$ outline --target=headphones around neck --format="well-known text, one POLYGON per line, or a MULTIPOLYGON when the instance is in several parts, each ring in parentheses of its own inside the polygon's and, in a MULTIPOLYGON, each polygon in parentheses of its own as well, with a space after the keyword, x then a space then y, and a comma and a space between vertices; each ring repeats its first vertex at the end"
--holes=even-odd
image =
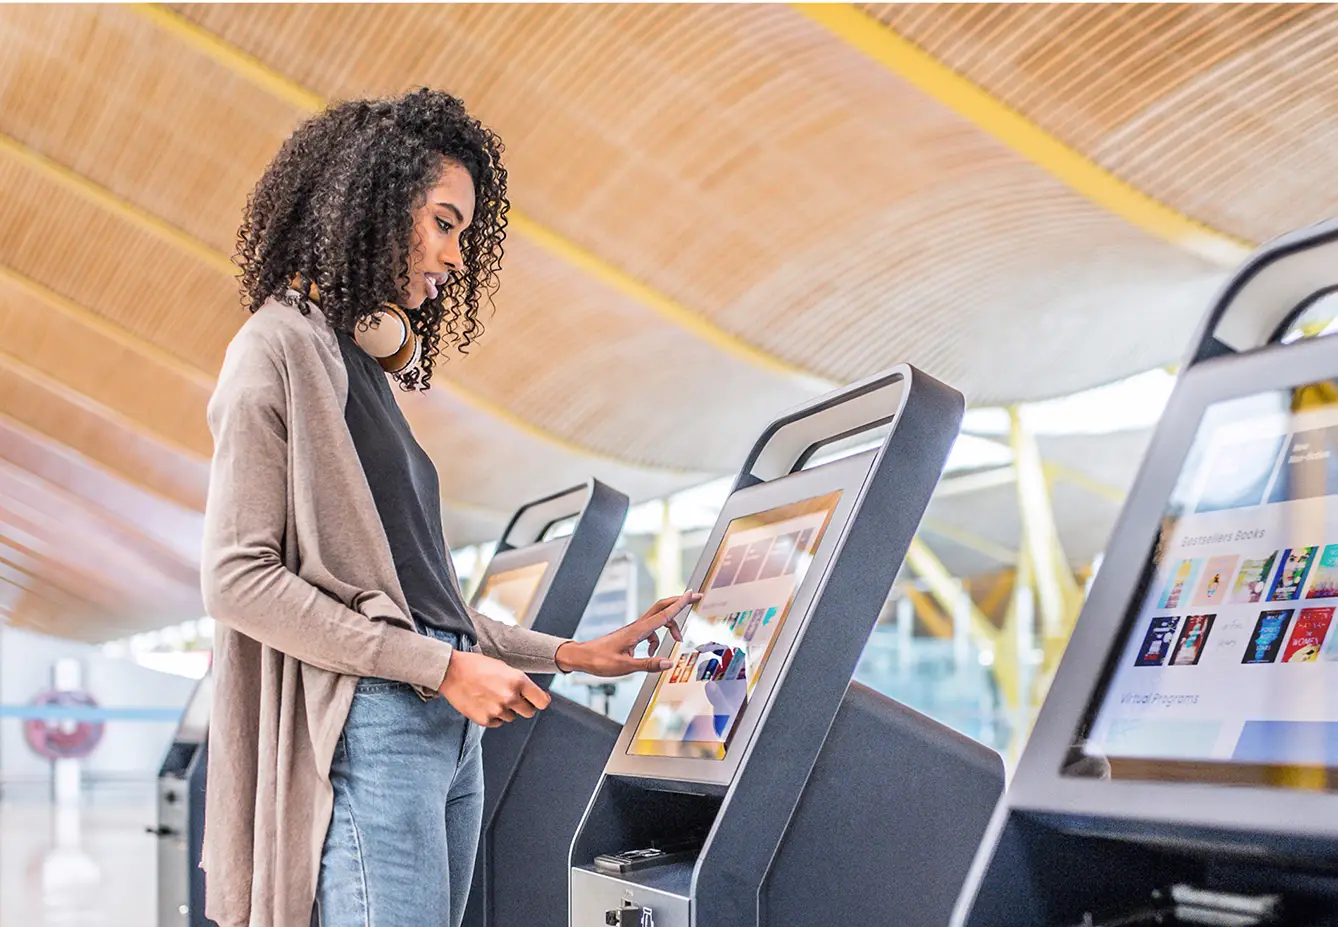
MULTIPOLYGON (((389 302, 383 303, 380 311, 359 321, 352 335, 359 347, 378 361, 383 370, 393 375, 399 375, 417 366, 421 358, 421 342, 417 334, 413 331, 411 321, 403 308, 389 302)), ((319 307, 319 289, 313 281, 309 287, 308 300, 319 307)), ((299 291, 300 279, 295 277, 292 283, 293 289, 299 291)))
POLYGON ((421 341, 413 331, 409 317, 401 307, 388 303, 383 305, 383 310, 360 321, 357 325, 353 334, 354 340, 365 352, 374 357, 385 371, 392 374, 401 374, 416 366, 420 359, 421 341))

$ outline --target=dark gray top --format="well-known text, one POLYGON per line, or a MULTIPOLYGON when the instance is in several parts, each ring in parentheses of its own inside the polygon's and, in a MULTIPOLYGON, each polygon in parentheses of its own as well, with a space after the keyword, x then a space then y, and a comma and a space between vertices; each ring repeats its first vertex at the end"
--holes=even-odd
POLYGON ((338 338, 348 375, 348 393, 345 417, 388 540, 394 563, 411 614, 417 624, 455 632, 476 641, 476 631, 451 568, 441 520, 439 478, 433 462, 414 437, 377 360, 362 350, 350 336, 340 333, 338 338))

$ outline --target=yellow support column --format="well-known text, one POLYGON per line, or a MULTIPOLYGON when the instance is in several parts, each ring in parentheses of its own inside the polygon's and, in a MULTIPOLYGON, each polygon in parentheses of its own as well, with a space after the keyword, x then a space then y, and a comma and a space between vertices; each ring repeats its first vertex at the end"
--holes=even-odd
POLYGON ((1032 682, 1034 671, 1033 650, 1035 615, 1032 562, 1028 549, 1024 545, 1019 555, 1013 589, 1001 631, 994 668, 1006 712, 1013 729, 1013 736, 1005 753, 1006 766, 1011 769, 1015 766, 1030 731, 1034 697, 1032 682))
POLYGON ((1013 406, 1008 409, 1010 424, 1010 443, 1015 457, 1016 481, 1022 524, 1023 550, 1027 551, 1039 614, 1045 671, 1056 664, 1063 651, 1082 605, 1082 591, 1073 574, 1063 550, 1055 520, 1045 469, 1035 437, 1025 426, 1019 407, 1013 406))
MULTIPOLYGON (((926 585, 943 618, 941 625, 946 637, 951 635, 951 617, 958 608, 968 612, 969 636, 979 649, 994 656, 992 667, 1006 702, 1012 704, 1016 699, 1016 686, 1009 667, 1003 666, 998 658, 1000 640, 998 631, 975 603, 963 598, 966 594, 963 584, 949 572, 937 555, 917 536, 911 543, 906 560, 907 565, 926 585)), ((932 614, 924 606, 922 598, 916 602, 922 615, 932 614)), ((908 591, 914 601, 923 595, 915 591, 908 591)))
MULTIPOLYGON (((906 562, 918 577, 926 583, 932 596, 945 615, 951 615, 960 605, 963 587, 959 580, 951 574, 938 557, 920 538, 916 537, 912 542, 908 551, 906 562)), ((972 603, 970 607, 970 626, 971 636, 980 649, 991 650, 996 646, 997 631, 979 608, 972 603)))
POLYGON ((681 595, 684 589, 681 535, 671 520, 669 499, 663 499, 661 503, 661 527, 656 539, 654 551, 656 591, 657 598, 681 595))

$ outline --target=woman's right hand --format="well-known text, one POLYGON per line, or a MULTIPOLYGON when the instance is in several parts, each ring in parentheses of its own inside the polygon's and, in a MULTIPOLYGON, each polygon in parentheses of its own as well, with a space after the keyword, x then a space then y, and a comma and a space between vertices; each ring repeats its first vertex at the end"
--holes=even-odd
POLYGON ((513 669, 501 661, 475 652, 455 650, 439 691, 454 707, 470 720, 485 727, 497 727, 518 717, 530 718, 549 705, 551 698, 523 672, 513 669))

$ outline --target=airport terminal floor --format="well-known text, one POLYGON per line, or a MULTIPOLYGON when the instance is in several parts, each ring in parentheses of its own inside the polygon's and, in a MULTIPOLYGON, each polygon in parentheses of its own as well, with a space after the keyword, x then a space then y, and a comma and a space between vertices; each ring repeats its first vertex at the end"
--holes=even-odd
POLYGON ((43 927, 143 927, 157 922, 156 843, 145 827, 156 819, 154 783, 142 781, 86 789, 79 802, 65 809, 56 805, 47 789, 7 787, 0 801, 0 925, 43 927))

